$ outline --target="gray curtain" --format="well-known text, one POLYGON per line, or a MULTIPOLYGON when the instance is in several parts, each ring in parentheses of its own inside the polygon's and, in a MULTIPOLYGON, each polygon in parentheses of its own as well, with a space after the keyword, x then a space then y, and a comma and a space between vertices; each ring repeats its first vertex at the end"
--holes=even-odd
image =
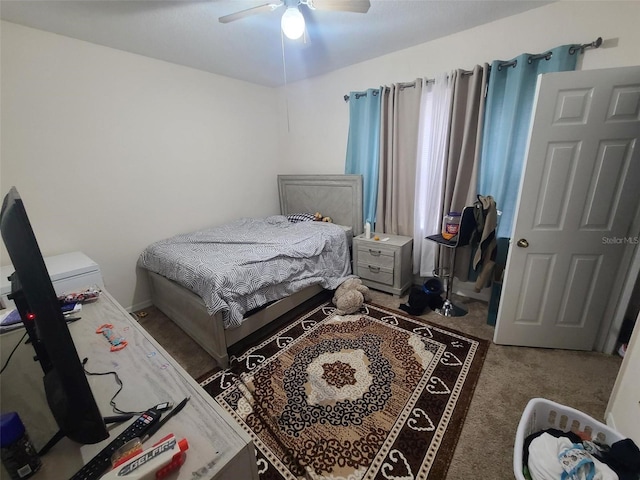
MULTIPOLYGON (((484 110, 485 103, 484 99, 488 80, 489 64, 477 65, 470 71, 458 70, 453 72, 454 82, 453 102, 443 202, 443 215, 451 211, 462 212, 463 208, 473 204, 477 195, 477 180, 482 141, 484 110)), ((461 281, 467 281, 471 253, 469 247, 463 247, 456 252, 456 261, 455 274, 461 281)), ((448 252, 441 251, 441 261, 447 261, 444 257, 448 252)))
POLYGON ((403 84, 396 84, 383 89, 381 107, 380 154, 377 210, 375 232, 414 236, 414 203, 420 104, 422 85, 421 79, 414 82, 403 84))
POLYGON ((462 70, 455 70, 454 79, 453 107, 451 121, 449 145, 449 153, 447 161, 444 199, 443 208, 443 215, 451 211, 462 212, 463 208, 473 204, 476 199, 477 191, 477 180, 483 127, 484 109, 485 104, 484 99, 489 71, 489 67, 486 63, 482 65, 476 65, 470 73, 462 70))

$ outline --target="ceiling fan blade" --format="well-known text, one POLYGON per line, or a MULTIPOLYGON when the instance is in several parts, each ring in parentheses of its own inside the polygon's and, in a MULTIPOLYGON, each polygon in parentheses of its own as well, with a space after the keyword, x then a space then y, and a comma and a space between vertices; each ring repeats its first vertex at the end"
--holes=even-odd
POLYGON ((320 10, 326 10, 343 11, 359 13, 367 13, 370 7, 370 0, 312 0, 313 8, 320 10))
POLYGON ((282 5, 282 3, 269 3, 243 10, 227 15, 219 17, 219 23, 227 23, 241 19, 250 16, 271 11, 278 7, 282 5))

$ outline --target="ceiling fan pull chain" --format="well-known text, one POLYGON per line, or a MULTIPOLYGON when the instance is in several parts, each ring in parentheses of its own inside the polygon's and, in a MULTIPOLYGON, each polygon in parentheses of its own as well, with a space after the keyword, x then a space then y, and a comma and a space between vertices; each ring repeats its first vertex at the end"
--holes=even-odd
POLYGON ((290 132, 289 109, 288 89, 287 84, 286 62, 285 55, 284 34, 281 28, 280 30, 281 38, 282 64, 283 66, 283 74, 285 94, 285 102, 287 118, 287 132, 290 132))

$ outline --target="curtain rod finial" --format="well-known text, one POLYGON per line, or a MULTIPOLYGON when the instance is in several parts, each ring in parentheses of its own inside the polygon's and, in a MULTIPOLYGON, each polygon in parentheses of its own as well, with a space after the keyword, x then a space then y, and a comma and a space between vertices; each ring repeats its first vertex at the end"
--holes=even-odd
POLYGON ((584 53, 585 49, 590 48, 599 48, 602 44, 603 42, 602 37, 598 37, 596 40, 590 43, 586 43, 581 45, 574 45, 569 48, 569 54, 572 55, 578 52, 578 50, 581 54, 584 53))
POLYGON ((345 93, 344 97, 343 97, 345 102, 348 102, 349 100, 349 95, 346 95, 345 93))

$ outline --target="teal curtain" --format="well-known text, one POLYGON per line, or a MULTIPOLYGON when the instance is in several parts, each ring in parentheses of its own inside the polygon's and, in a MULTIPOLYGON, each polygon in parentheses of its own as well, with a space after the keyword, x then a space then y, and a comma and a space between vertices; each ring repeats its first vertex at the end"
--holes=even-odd
POLYGON ((345 174, 359 174, 363 176, 363 217, 365 222, 369 222, 373 228, 375 222, 377 197, 379 160, 380 126, 380 89, 369 89, 365 92, 350 92, 349 99, 349 106, 350 118, 345 169, 345 174))
POLYGON ((539 74, 545 73, 575 70, 577 54, 569 54, 570 45, 555 48, 541 55, 523 54, 508 62, 502 61, 494 61, 491 66, 486 103, 483 138, 478 185, 478 194, 486 196, 490 195, 494 197, 498 210, 502 211, 496 237, 510 237, 515 214, 515 209, 525 157, 537 78, 539 74))

